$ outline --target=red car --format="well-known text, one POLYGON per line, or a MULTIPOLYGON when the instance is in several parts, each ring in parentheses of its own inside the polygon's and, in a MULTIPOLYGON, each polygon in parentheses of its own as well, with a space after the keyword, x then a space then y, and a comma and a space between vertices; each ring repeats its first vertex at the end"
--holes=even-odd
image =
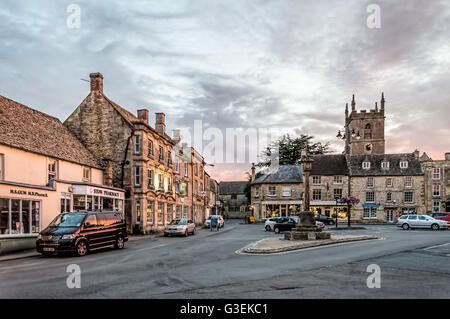
POLYGON ((436 219, 440 220, 444 220, 450 223, 450 213, 441 212, 435 212, 433 213, 429 213, 428 215, 436 219))

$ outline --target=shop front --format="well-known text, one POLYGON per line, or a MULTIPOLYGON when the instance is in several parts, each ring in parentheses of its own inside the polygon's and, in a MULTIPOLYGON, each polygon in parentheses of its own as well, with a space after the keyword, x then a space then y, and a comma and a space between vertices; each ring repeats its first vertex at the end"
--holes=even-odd
POLYGON ((332 218, 336 218, 336 213, 338 218, 339 219, 347 219, 348 215, 348 209, 346 204, 344 203, 336 203, 336 201, 311 201, 310 204, 310 210, 316 214, 314 215, 325 215, 332 218))
MULTIPOLYGON (((73 199, 73 206, 71 211, 83 211, 87 210, 89 211, 93 210, 100 211, 123 211, 124 207, 124 194, 123 190, 116 188, 101 186, 96 186, 78 183, 73 185, 71 190, 73 193, 72 197, 73 199)), ((62 204, 63 198, 67 201, 67 194, 63 194, 61 200, 61 206, 62 204)))
POLYGON ((262 219, 266 219, 272 217, 284 217, 297 215, 301 212, 303 203, 301 200, 290 200, 286 201, 262 201, 262 210, 263 214, 262 219))

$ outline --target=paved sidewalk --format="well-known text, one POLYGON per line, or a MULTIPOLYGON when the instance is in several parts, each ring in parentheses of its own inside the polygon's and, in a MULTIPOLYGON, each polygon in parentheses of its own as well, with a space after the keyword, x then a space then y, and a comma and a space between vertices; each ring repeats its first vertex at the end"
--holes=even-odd
POLYGON ((332 235, 331 239, 321 240, 313 240, 309 241, 305 240, 293 241, 286 240, 283 238, 269 238, 257 241, 250 244, 237 251, 240 254, 270 254, 294 251, 310 248, 316 248, 329 245, 352 242, 379 239, 378 237, 370 235, 361 235, 357 236, 353 235, 332 235))
POLYGON ((31 250, 27 250, 18 252, 10 253, 3 255, 0 256, 0 262, 5 261, 20 259, 35 257, 41 255, 34 249, 29 249, 31 250))

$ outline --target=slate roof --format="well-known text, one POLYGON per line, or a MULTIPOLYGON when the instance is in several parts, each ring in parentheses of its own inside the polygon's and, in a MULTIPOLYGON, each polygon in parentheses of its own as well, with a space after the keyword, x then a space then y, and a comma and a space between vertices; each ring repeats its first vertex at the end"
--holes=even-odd
POLYGON ((414 156, 414 153, 408 153, 406 154, 395 154, 373 155, 355 155, 350 157, 350 168, 352 176, 408 176, 423 175, 424 173, 419 159, 414 156), (404 160, 408 161, 408 168, 402 169, 400 167, 400 161, 404 160), (370 169, 363 169, 361 164, 365 161, 371 162, 370 169), (382 169, 380 164, 384 161, 389 161, 389 169, 382 169))
POLYGON ((279 167, 267 172, 253 181, 252 184, 260 184, 281 183, 303 183, 302 169, 301 165, 280 165, 279 167))
POLYGON ((219 187, 219 195, 240 195, 245 194, 245 189, 248 183, 247 181, 232 181, 230 182, 220 182, 219 187))
POLYGON ((348 175, 348 168, 346 159, 345 155, 339 154, 334 155, 330 154, 323 155, 312 155, 313 161, 312 166, 311 175, 348 175))
POLYGON ((33 109, 0 95, 0 143, 5 145, 55 158, 88 166, 97 168, 101 167, 94 155, 88 151, 76 137, 61 123, 59 119, 33 109))

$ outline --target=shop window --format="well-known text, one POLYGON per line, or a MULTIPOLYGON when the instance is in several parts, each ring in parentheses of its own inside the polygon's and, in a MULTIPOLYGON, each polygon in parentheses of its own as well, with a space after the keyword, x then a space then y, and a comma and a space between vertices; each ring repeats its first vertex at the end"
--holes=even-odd
POLYGON ((153 224, 154 222, 154 201, 150 200, 147 200, 147 214, 146 212, 147 222, 149 224, 153 224))
MULTIPOLYGON (((112 198, 108 198, 104 197, 103 199, 102 197, 103 205, 103 210, 110 210, 110 211, 114 210, 114 199, 112 198)), ((89 200, 90 196, 88 196, 88 208, 89 206, 89 200)))
POLYGON ((404 203, 413 203, 414 201, 414 199, 413 192, 409 191, 404 193, 404 203))
POLYGON ((166 217, 167 215, 166 221, 168 222, 172 221, 173 217, 173 205, 171 204, 167 204, 167 208, 166 217))
POLYGON ((158 224, 163 225, 164 225, 164 203, 159 202, 158 205, 158 224))
POLYGON ((40 215, 41 217, 40 206, 41 206, 39 201, 32 201, 31 222, 31 232, 34 233, 39 233, 40 231, 40 215))
POLYGON ((372 208, 364 208, 363 218, 366 219, 377 219, 377 208, 370 207, 372 208))
POLYGON ((91 180, 91 169, 87 167, 83 167, 83 181, 86 182, 90 182, 91 180))
POLYGON ((85 195, 73 195, 73 210, 76 211, 85 211, 86 209, 86 199, 85 195))
POLYGON ((136 223, 141 223, 141 217, 142 219, 141 210, 141 204, 140 200, 136 200, 135 203, 136 219, 136 223))
POLYGON ((48 161, 48 177, 47 181, 49 184, 52 179, 57 179, 57 172, 58 168, 57 161, 58 160, 50 159, 48 161))
POLYGON ((4 198, 0 198, 0 235, 9 234, 9 199, 4 198))

